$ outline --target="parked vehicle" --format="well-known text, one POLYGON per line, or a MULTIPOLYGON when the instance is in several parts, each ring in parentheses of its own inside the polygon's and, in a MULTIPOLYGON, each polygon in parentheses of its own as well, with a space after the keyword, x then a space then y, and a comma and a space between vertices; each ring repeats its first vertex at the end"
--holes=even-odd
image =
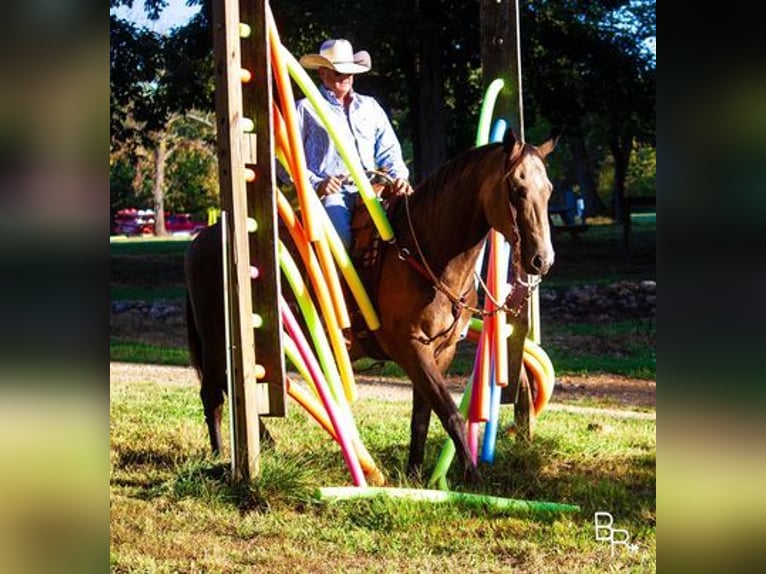
POLYGON ((155 215, 153 210, 138 210, 133 208, 119 210, 115 215, 112 227, 112 234, 132 236, 135 235, 149 235, 154 233, 155 215))
MULTIPOLYGON (((111 231, 112 234, 130 236, 154 234, 155 214, 152 209, 138 210, 134 208, 119 210, 115 215, 111 231)), ((194 236, 207 226, 207 223, 193 220, 191 214, 186 213, 176 214, 165 213, 165 227, 169 234, 182 236, 187 235, 194 236)))
POLYGON ((195 235, 207 226, 206 222, 194 221, 189 213, 182 213, 180 214, 166 214, 165 221, 166 230, 173 235, 195 235))

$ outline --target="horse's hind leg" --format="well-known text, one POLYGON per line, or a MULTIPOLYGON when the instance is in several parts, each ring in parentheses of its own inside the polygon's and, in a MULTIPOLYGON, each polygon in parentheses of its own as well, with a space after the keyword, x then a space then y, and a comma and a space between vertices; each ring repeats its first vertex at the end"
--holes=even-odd
POLYGON ((424 458, 425 446, 432 410, 428 400, 421 392, 417 386, 413 385, 413 404, 411 422, 411 435, 409 455, 407 469, 408 476, 415 478, 419 478, 422 471, 422 463, 424 458))
MULTIPOLYGON (((225 364, 220 361, 208 366, 203 372, 200 394, 203 405, 204 414, 209 434, 211 449, 214 456, 220 455, 222 447, 221 428, 222 416, 226 385, 225 364)), ((262 446, 273 445, 274 441, 263 421, 259 416, 259 434, 262 446)))
POLYGON ((207 368, 203 371, 200 395, 203 405, 204 414, 209 434, 211 450, 214 456, 220 455, 222 446, 221 433, 221 423, 224 399, 225 372, 217 373, 214 374, 212 369, 207 368))

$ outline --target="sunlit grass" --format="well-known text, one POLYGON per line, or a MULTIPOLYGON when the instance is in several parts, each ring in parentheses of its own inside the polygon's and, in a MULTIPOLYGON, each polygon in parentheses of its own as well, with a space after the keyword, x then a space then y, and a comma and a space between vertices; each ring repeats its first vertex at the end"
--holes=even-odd
POLYGON ((190 365, 189 353, 187 349, 163 346, 158 346, 139 342, 115 340, 113 338, 110 342, 110 361, 114 361, 134 363, 143 363, 165 365, 188 366, 190 365))
MULTIPOLYGON (((467 507, 375 499, 321 505, 313 494, 319 486, 350 485, 350 478, 337 445, 293 403, 286 419, 266 419, 276 444, 262 451, 260 478, 246 487, 229 484, 228 437, 226 427, 224 457, 215 460, 207 454, 207 438, 196 386, 165 386, 149 383, 111 384, 110 562, 116 571, 151 571, 388 572, 457 571, 476 572, 535 571, 558 572, 591 571, 653 571, 655 567, 655 422, 549 411, 540 416, 534 441, 526 447, 505 436, 498 441, 495 465, 482 464, 483 484, 468 489, 454 467, 449 476, 454 488, 519 499, 540 500, 580 505, 581 513, 535 517, 467 507), (594 540, 592 520, 594 511, 612 512, 616 527, 627 529, 639 552, 618 551, 612 559, 608 544, 594 540)), ((409 435, 409 404, 371 400, 357 402, 353 408, 362 439, 393 486, 421 486, 404 477, 409 435)), ((437 420, 432 420, 425 464, 428 473, 446 436, 437 420)), ((512 423, 512 410, 501 410, 501 429, 512 423)))

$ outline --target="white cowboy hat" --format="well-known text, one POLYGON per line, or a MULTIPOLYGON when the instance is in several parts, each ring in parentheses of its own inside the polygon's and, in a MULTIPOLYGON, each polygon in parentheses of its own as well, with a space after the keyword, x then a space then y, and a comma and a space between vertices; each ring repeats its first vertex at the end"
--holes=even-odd
POLYGON ((319 54, 310 54, 303 56, 300 60, 300 64, 307 69, 330 68, 341 74, 354 74, 365 73, 371 69, 371 59, 368 51, 361 51, 354 53, 350 42, 344 39, 330 39, 323 42, 320 48, 319 54))

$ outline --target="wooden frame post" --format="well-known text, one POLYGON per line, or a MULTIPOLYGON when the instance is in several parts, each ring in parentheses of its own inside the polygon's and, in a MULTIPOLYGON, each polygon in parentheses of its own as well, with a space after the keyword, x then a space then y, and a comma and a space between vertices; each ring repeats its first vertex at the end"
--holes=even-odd
POLYGON ((240 3, 236 0, 215 0, 213 4, 214 68, 215 74, 219 177, 222 207, 228 214, 227 236, 228 250, 227 273, 230 349, 231 404, 233 424, 232 464, 234 481, 247 481, 258 476, 260 468, 259 414, 284 415, 284 362, 281 346, 281 319, 278 311, 279 279, 276 263, 276 212, 274 199, 273 154, 270 118, 270 83, 265 25, 265 0, 251 1, 242 0, 241 6, 253 33, 246 40, 248 48, 243 55, 240 33, 240 3), (252 67, 253 84, 256 94, 243 98, 242 75, 243 62, 252 67), (246 167, 256 173, 255 181, 246 183, 246 167), (257 230, 248 232, 248 220, 256 221, 257 230), (259 270, 254 284, 250 274, 253 266, 259 270), (262 326, 255 335, 255 314, 262 326), (256 340, 259 345, 260 364, 256 363, 256 340), (257 122, 258 133, 252 133, 252 122, 257 122), (262 382, 258 380, 259 371, 263 373, 262 382))
MULTIPOLYGON (((518 0, 480 0, 481 52, 484 90, 496 78, 503 79, 504 85, 495 105, 495 115, 507 119, 518 138, 525 140, 524 128, 518 12, 518 0)), ((528 336, 539 344, 539 295, 536 289, 517 320, 508 314, 507 321, 515 328, 507 343, 509 384, 503 391, 504 402, 514 402, 518 440, 531 440, 534 424, 534 412, 530 386, 522 375, 524 341, 528 336)))

